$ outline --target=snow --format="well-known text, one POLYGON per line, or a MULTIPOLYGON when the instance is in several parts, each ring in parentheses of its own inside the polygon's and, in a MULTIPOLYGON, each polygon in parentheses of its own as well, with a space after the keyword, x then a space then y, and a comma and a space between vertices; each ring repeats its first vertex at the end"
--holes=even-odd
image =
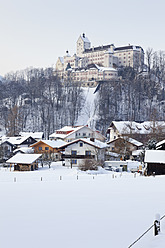
POLYGON ((41 140, 37 142, 30 146, 33 147, 37 144, 41 142, 53 148, 59 148, 59 147, 64 145, 68 143, 62 140, 54 140, 56 141, 52 140, 41 140))
MULTIPOLYGON (((52 163, 51 168, 41 168, 37 171, 29 172, 15 172, 2 168, 0 170, 0 196, 1 202, 0 221, 1 247, 6 248, 12 247, 15 248, 30 248, 38 247, 43 248, 47 247, 51 248, 56 247, 64 248, 68 247, 77 248, 98 248, 102 247, 106 248, 111 247, 118 248, 127 247, 146 231, 154 223, 155 214, 159 213, 161 217, 165 212, 164 208, 165 202, 164 194, 165 192, 165 176, 147 177, 140 176, 130 173, 115 173, 99 170, 100 174, 89 174, 72 169, 63 167, 58 163, 52 163), (16 177, 16 182, 13 181, 16 177)), ((164 247, 165 241, 165 218, 161 222, 161 235, 154 237, 153 230, 149 231, 145 236, 136 243, 133 247, 138 248, 160 248, 164 247)))
POLYGON ((145 162, 148 163, 165 163, 165 151, 163 150, 146 150, 145 153, 145 162))
POLYGON ((87 37, 81 36, 82 40, 87 43, 90 43, 89 39, 87 37))
POLYGON ((85 97, 85 102, 83 107, 79 115, 78 120, 77 119, 76 125, 86 125, 88 124, 90 128, 94 129, 96 120, 97 120, 97 103, 96 105, 98 98, 98 92, 94 93, 97 87, 91 88, 90 88, 85 87, 81 89, 83 89, 84 99, 85 97))
POLYGON ((34 153, 34 150, 32 148, 28 147, 22 147, 15 149, 13 152, 14 154, 18 152, 27 153, 27 154, 30 153, 34 153))
POLYGON ((128 141, 133 144, 137 146, 138 147, 143 145, 144 144, 134 139, 130 138, 129 139, 128 141))
POLYGON ((8 141, 10 143, 15 145, 19 145, 23 143, 25 141, 30 137, 32 136, 25 136, 23 137, 19 136, 17 137, 1 137, 3 138, 2 142, 8 141))
POLYGON ((156 144, 156 147, 158 147, 164 144, 165 142, 165 140, 163 140, 159 142, 156 144))
POLYGON ((117 72, 117 70, 112 67, 101 67, 97 65, 96 64, 97 69, 101 71, 113 71, 117 72))
POLYGON ((20 132, 20 136, 24 136, 22 137, 27 136, 29 136, 35 139, 42 139, 43 135, 43 132, 20 132))
POLYGON ((35 161, 40 157, 43 155, 41 154, 22 154, 18 153, 6 161, 6 163, 15 164, 13 163, 27 164, 31 164, 35 161))
MULTIPOLYGON (((146 134, 151 132, 153 128, 154 123, 152 122, 154 121, 146 121, 142 123, 140 123, 132 121, 115 121, 111 122, 113 123, 119 132, 120 133, 125 133, 130 132, 130 126, 131 128, 131 132, 133 133, 146 134)), ((165 122, 163 121, 159 121, 155 122, 155 127, 160 127, 164 128, 165 126, 165 122)))

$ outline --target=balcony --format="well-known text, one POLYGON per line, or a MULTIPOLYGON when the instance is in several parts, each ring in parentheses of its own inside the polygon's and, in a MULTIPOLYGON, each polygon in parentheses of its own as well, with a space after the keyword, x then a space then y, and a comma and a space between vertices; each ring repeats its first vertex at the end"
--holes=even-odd
POLYGON ((95 155, 75 155, 67 154, 63 154, 62 157, 64 159, 94 159, 95 157, 95 155))

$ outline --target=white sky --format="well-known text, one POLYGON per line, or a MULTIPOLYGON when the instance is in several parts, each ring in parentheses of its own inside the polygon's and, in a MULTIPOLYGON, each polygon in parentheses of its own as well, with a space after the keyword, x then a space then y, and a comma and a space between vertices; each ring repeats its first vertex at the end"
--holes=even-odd
POLYGON ((45 67, 54 65, 58 57, 64 55, 67 49, 71 55, 76 52, 76 42, 80 34, 84 32, 94 46, 109 44, 113 43, 117 46, 132 44, 141 46, 145 49, 151 47, 155 50, 165 50, 165 34, 164 30, 165 16, 165 0, 116 0, 101 0, 103 1, 86 0, 82 1, 72 0, 0 0, 0 30, 1 34, 0 39, 0 76, 8 72, 27 68, 31 66, 36 67, 45 67))

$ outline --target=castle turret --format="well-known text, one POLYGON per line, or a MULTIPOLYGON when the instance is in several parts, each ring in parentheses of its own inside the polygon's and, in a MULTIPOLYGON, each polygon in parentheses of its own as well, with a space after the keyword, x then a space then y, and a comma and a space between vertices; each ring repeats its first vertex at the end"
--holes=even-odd
POLYGON ((90 49, 91 45, 90 41, 89 40, 85 35, 83 32, 82 36, 81 34, 79 38, 77 41, 77 56, 81 57, 83 52, 87 49, 90 49))

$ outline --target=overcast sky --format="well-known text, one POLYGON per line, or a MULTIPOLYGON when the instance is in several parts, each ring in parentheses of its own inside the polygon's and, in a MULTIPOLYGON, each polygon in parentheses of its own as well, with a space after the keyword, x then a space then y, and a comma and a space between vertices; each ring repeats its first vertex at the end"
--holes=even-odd
POLYGON ((64 55, 67 49, 71 55, 76 52, 76 42, 80 34, 85 33, 91 42, 93 46, 104 45, 114 43, 115 47, 130 44, 143 46, 144 50, 150 47, 157 51, 160 50, 165 50, 165 0, 112 0, 101 0, 103 1, 85 0, 82 1, 74 0, 0 0, 0 76, 8 72, 24 69, 31 66, 36 67, 47 67, 55 65, 57 58, 64 55))

